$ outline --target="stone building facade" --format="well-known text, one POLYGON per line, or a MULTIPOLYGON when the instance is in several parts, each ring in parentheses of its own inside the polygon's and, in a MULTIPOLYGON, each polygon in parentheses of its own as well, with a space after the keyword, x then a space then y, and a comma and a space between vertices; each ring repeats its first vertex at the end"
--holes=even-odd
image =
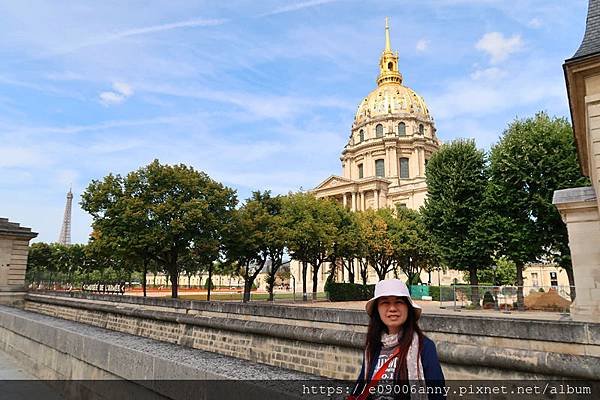
POLYGON ((584 38, 579 48, 571 59, 566 60, 563 66, 565 76, 576 146, 582 173, 590 178, 592 186, 560 190, 554 193, 554 202, 567 226, 577 296, 571 308, 571 314, 575 320, 600 322, 600 202, 597 195, 600 189, 600 0, 590 0, 584 38))
MULTIPOLYGON (((37 236, 37 233, 32 232, 30 228, 21 227, 19 224, 11 222, 5 218, 0 218, 0 295, 24 291, 25 275, 27 264, 29 241, 37 236)), ((0 302, 4 302, 1 295, 0 302)))
POLYGON ((348 141, 341 154, 342 176, 330 176, 313 190, 314 196, 333 198, 353 210, 377 209, 401 204, 409 208, 416 209, 423 205, 427 190, 425 180, 425 168, 427 161, 440 145, 436 132, 434 121, 423 98, 411 89, 403 84, 403 77, 398 67, 398 54, 391 50, 389 27, 386 20, 385 37, 385 48, 380 57, 377 87, 361 101, 352 124, 348 141))

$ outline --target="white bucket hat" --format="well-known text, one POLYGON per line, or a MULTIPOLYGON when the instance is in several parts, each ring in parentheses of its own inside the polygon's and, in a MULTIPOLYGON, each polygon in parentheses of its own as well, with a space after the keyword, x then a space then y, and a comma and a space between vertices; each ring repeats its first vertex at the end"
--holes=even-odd
POLYGON ((405 283, 397 279, 380 280, 375 286, 374 297, 367 302, 365 307, 368 315, 370 316, 378 298, 388 296, 406 297, 415 311, 415 317, 418 321, 422 311, 421 307, 414 302, 410 296, 410 293, 405 283))

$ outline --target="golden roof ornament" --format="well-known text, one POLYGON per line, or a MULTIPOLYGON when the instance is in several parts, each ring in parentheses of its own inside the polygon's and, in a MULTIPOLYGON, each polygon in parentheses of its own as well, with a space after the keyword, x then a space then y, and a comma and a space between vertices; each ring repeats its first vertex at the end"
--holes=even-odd
POLYGON ((398 54, 396 54, 391 49, 391 45, 389 29, 388 17, 386 17, 385 34, 385 48, 380 58, 380 72, 377 81, 378 86, 388 83, 402 84, 402 76, 398 69, 398 54))

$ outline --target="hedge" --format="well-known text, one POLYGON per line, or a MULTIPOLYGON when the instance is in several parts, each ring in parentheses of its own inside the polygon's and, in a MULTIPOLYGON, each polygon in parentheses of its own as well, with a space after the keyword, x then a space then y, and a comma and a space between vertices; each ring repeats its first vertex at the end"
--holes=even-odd
POLYGON ((342 283, 328 282, 326 289, 330 301, 351 301, 370 300, 374 295, 374 291, 375 285, 367 285, 348 283, 342 283))

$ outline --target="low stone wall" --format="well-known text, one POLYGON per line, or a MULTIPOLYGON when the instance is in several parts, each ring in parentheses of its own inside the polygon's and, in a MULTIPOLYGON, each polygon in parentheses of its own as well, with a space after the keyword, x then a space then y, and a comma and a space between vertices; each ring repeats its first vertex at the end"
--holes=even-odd
MULTIPOLYGON (((233 398, 256 399, 299 399, 303 395, 296 382, 310 382, 318 377, 263 365, 217 354, 190 349, 182 346, 130 335, 4 306, 0 306, 0 349, 14 357, 26 369, 34 375, 57 389, 68 399, 143 399, 147 400, 164 399, 216 399, 233 398)), ((44 393, 39 393, 39 398, 45 398, 44 393)))
MULTIPOLYGON (((24 309, 122 332, 280 367, 338 379, 354 379, 359 373, 367 321, 363 311, 290 306, 261 303, 208 302, 122 296, 56 293, 32 294, 27 294, 24 309)), ((550 321, 444 315, 423 315, 420 324, 428 336, 434 340, 447 379, 527 379, 554 378, 597 379, 600 375, 600 324, 563 321, 550 321)))

